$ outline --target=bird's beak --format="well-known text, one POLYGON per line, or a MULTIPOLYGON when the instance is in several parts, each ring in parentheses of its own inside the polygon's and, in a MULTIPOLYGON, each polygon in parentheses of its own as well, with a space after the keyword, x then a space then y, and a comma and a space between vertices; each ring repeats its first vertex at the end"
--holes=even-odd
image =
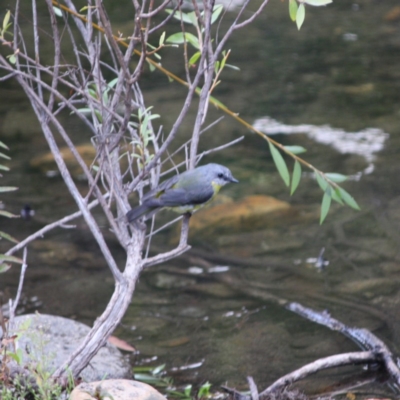
POLYGON ((239 183, 239 181, 232 176, 230 179, 230 182, 235 183, 239 183))

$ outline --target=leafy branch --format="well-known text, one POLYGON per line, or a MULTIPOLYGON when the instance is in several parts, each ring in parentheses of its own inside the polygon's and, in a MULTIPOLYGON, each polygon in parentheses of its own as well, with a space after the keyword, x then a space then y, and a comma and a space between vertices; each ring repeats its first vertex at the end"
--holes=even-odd
MULTIPOLYGON (((215 106, 233 118, 238 122, 261 137, 268 142, 272 157, 277 169, 285 184, 289 187, 291 195, 294 193, 300 183, 302 171, 301 165, 313 171, 315 177, 319 185, 323 192, 323 196, 321 206, 320 223, 322 223, 328 214, 331 204, 331 199, 342 205, 346 205, 356 210, 360 209, 354 198, 346 191, 337 184, 348 179, 345 175, 334 173, 325 173, 315 167, 302 158, 296 155, 307 151, 299 146, 284 146, 255 128, 249 123, 240 117, 221 102, 212 96, 208 96, 208 101, 215 106), (279 149, 294 160, 292 179, 285 161, 279 151, 279 149)), ((188 42, 195 48, 200 49, 201 43, 197 37, 188 32, 179 32, 168 37, 166 42, 177 45, 188 42)), ((296 22, 299 9, 304 8, 304 4, 315 6, 323 6, 332 2, 332 0, 289 0, 289 8, 291 17, 295 16, 296 22), (296 6, 298 2, 301 6, 296 6)), ((189 83, 163 67, 160 64, 149 57, 146 57, 146 61, 156 69, 164 74, 169 78, 189 88, 189 83)), ((176 12, 175 18, 192 25, 201 32, 197 20, 195 12, 186 13, 180 12, 176 12)), ((212 90, 219 83, 218 79, 229 55, 230 51, 223 54, 223 58, 221 62, 216 64, 217 75, 214 79, 212 90)), ((58 4, 56 0, 52 0, 53 5, 60 7, 65 11, 77 17, 83 21, 88 22, 85 16, 77 13, 65 6, 58 4)), ((216 6, 213 11, 212 18, 212 22, 216 21, 222 10, 222 6, 216 6)), ((189 64, 195 63, 200 55, 200 50, 189 59, 189 64)), ((123 46, 128 48, 128 43, 117 36, 113 37, 123 46)), ((104 29, 92 22, 92 27, 104 33, 104 29)), ((143 54, 135 48, 134 53, 140 56, 143 54)), ((196 93, 200 95, 201 89, 197 88, 196 93)), ((166 10, 167 12, 172 13, 172 10, 166 10)), ((304 22, 304 17, 300 25, 304 22)))

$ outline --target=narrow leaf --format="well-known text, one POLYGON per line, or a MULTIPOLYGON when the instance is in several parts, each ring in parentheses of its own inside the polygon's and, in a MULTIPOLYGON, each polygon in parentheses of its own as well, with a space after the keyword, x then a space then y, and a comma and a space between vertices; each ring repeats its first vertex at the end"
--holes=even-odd
POLYGON ((296 23, 299 31, 304 21, 305 17, 305 7, 303 3, 301 3, 298 8, 296 15, 296 23))
POLYGON ((321 207, 320 224, 322 224, 328 213, 330 208, 331 202, 331 196, 330 192, 331 192, 330 188, 328 188, 323 197, 321 207))
POLYGON ((0 141, 0 147, 4 148, 5 149, 9 150, 9 149, 4 143, 0 141))
POLYGON ((7 29, 10 18, 10 10, 8 10, 3 20, 3 31, 6 31, 7 29))
POLYGON ((0 273, 4 273, 5 272, 11 268, 11 265, 9 264, 0 264, 0 273))
POLYGON ((8 218, 18 218, 21 216, 13 214, 7 211, 1 210, 0 211, 0 215, 8 218))
MULTIPOLYGON (((179 12, 175 12, 174 14, 174 18, 180 21, 182 20, 183 22, 187 23, 192 24, 192 22, 188 14, 179 12)), ((166 9, 165 11, 170 14, 172 14, 174 11, 171 9, 166 9)))
POLYGON ((6 261, 13 262, 21 264, 23 264, 23 260, 17 257, 13 256, 9 256, 2 254, 0 254, 0 261, 6 261))
POLYGON ((274 145, 269 142, 269 146, 272 157, 280 175, 287 187, 290 183, 290 177, 288 169, 286 163, 283 158, 279 151, 274 145))
POLYGON ((295 191, 297 188, 301 178, 301 164, 296 160, 294 164, 293 175, 292 174, 291 190, 290 194, 292 195, 295 191))
POLYGON ((0 152, 0 157, 3 158, 8 159, 6 160, 11 160, 11 158, 5 154, 0 152))
POLYGON ((183 32, 177 32, 177 33, 170 35, 166 40, 167 43, 181 44, 184 43, 184 36, 183 32))
POLYGON ((18 243, 19 243, 17 239, 16 239, 10 235, 2 231, 0 231, 0 237, 1 237, 12 242, 17 244, 18 243))
POLYGON ((14 65, 16 62, 16 58, 15 54, 14 54, 7 56, 7 57, 10 63, 14 65))
POLYGON ((215 5, 213 11, 211 20, 211 24, 212 24, 217 20, 221 13, 223 9, 223 5, 219 4, 221 5, 215 5))
POLYGON ((325 179, 324 180, 320 173, 315 173, 315 176, 318 183, 322 190, 325 192, 328 186, 328 184, 325 179))
POLYGON ((0 164, 0 170, 7 171, 8 171, 10 170, 11 169, 5 166, 0 164))
POLYGON ((189 61, 189 65, 191 66, 195 65, 199 58, 201 54, 199 51, 195 53, 194 53, 190 59, 189 61))
POLYGON ((346 191, 342 188, 339 188, 340 194, 343 201, 349 206, 354 209, 359 210, 361 209, 353 197, 346 191))
POLYGON ((0 192, 8 192, 18 190, 18 187, 2 186, 4 187, 0 187, 0 192))
POLYGON ((53 6, 53 9, 56 16, 61 17, 63 16, 61 9, 57 7, 53 6))
POLYGON ((340 183, 346 181, 348 178, 349 177, 338 173, 325 173, 325 176, 332 181, 336 183, 340 183))
POLYGON ((188 42, 194 47, 199 50, 200 49, 200 45, 197 37, 194 35, 188 32, 185 32, 185 37, 187 42, 188 42))
POLYGON ((159 44, 160 48, 164 43, 166 34, 165 30, 161 35, 159 40, 159 44))
POLYGON ((324 6, 328 4, 332 3, 332 0, 302 0, 303 2, 312 6, 324 6))
POLYGON ((284 146, 284 148, 293 154, 299 154, 303 153, 307 151, 304 147, 295 145, 293 146, 284 146))
POLYGON ((342 205, 344 205, 343 201, 342 201, 340 193, 339 188, 331 188, 333 189, 331 195, 332 195, 332 199, 342 205))
POLYGON ((298 6, 296 0, 289 0, 289 14, 292 21, 296 21, 296 17, 298 9, 298 6))
POLYGON ((118 81, 118 78, 115 78, 112 80, 107 84, 108 88, 111 88, 115 87, 118 81))
POLYGON ((229 64, 225 64, 226 67, 232 69, 236 71, 240 71, 240 68, 236 66, 229 64))
POLYGON ((194 11, 187 14, 187 15, 190 19, 192 25, 196 27, 198 27, 198 22, 196 13, 194 11))

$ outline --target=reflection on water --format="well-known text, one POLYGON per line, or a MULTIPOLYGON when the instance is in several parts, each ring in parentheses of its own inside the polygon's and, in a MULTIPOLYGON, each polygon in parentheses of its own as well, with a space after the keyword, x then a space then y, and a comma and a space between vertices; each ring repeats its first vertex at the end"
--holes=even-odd
POLYGON ((374 128, 367 128, 357 132, 347 132, 342 129, 334 129, 327 125, 323 126, 317 126, 304 124, 300 125, 289 125, 283 124, 269 117, 264 117, 256 120, 253 124, 254 128, 268 135, 285 134, 305 134, 311 139, 318 143, 330 146, 341 154, 356 154, 364 157, 368 165, 363 171, 350 176, 354 179, 359 180, 363 174, 371 174, 375 168, 373 163, 376 153, 384 149, 385 142, 389 138, 389 134, 385 133, 382 129, 374 128))
MULTIPOLYGON (((400 320, 398 313, 400 301, 400 195, 398 154, 400 147, 400 38, 399 19, 390 20, 386 16, 398 1, 359 1, 357 8, 346 0, 337 0, 330 8, 309 9, 304 27, 299 33, 289 19, 285 3, 272 3, 246 34, 238 34, 232 44, 232 64, 240 66, 241 72, 228 72, 215 95, 249 121, 268 115, 281 122, 280 129, 306 124, 314 130, 320 144, 305 135, 281 135, 276 138, 286 144, 301 144, 309 150, 305 158, 322 170, 353 175, 373 163, 374 169, 357 181, 344 184, 362 206, 361 213, 334 205, 324 225, 319 227, 320 188, 306 175, 292 199, 278 176, 264 142, 251 134, 244 143, 207 161, 219 161, 231 168, 242 184, 223 193, 237 200, 252 194, 268 194, 290 203, 294 213, 279 224, 243 233, 225 232, 217 237, 193 238, 194 249, 178 259, 144 272, 127 315, 116 334, 135 345, 141 351, 136 360, 152 359, 154 364, 166 363, 168 369, 199 363, 199 367, 179 372, 180 382, 209 380, 217 384, 225 382, 238 388, 246 388, 246 376, 252 375, 260 388, 293 369, 316 358, 356 349, 347 339, 289 313, 279 305, 285 300, 297 301, 311 307, 329 310, 334 317, 348 324, 372 330, 398 351, 400 320), (353 142, 352 152, 340 152, 338 138, 355 137, 345 132, 358 132, 379 146, 365 152, 363 143, 353 142), (317 257, 323 247, 329 264, 321 273, 306 261, 311 257, 317 257), (339 135, 328 140, 334 149, 322 145, 333 131, 339 135)), ((43 305, 39 311, 75 318, 91 324, 105 306, 113 289, 113 281, 85 224, 79 219, 75 229, 58 230, 30 245, 25 290, 26 297, 38 296, 43 305)), ((27 203, 37 212, 31 220, 0 220, 1 228, 20 239, 76 208, 57 177, 49 178, 29 167, 29 160, 48 150, 27 112, 28 106, 13 85, 8 85, 0 97, 0 136, 12 149, 11 172, 4 175, 3 184, 18 184, 21 191, 4 196, 6 207, 17 214, 27 203)), ((156 76, 149 85, 148 100, 160 114, 166 114, 162 123, 168 125, 184 94, 163 77, 156 76)), ((203 147, 222 143, 243 133, 242 129, 227 118, 203 139, 203 147)), ((1 275, 0 289, 8 296, 14 293, 18 280, 18 268, 1 275)), ((75 128, 77 143, 90 143, 84 129, 66 114, 63 120, 75 128)), ((104 222, 103 229, 118 260, 122 266, 124 257, 104 222)), ((173 69, 177 53, 164 53, 163 64, 173 69)), ((154 243, 164 249, 174 233, 167 232, 154 243)), ((210 118, 220 114, 212 108, 210 118)), ((192 218, 202 219, 200 212, 192 218)), ((119 18, 124 14, 114 9, 119 18)), ((82 191, 88 186, 81 181, 82 191)))

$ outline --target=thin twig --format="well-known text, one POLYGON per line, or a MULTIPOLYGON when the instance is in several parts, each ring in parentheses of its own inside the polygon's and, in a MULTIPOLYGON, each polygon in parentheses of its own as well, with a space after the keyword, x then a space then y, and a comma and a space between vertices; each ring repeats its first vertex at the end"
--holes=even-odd
POLYGON ((322 370, 342 366, 356 364, 364 364, 378 362, 376 355, 371 351, 367 351, 363 352, 353 352, 335 355, 319 359, 296 370, 280 378, 258 395, 261 400, 267 399, 270 394, 292 384, 297 381, 305 378, 322 370))
POLYGON ((14 320, 17 307, 19 303, 20 298, 22 291, 25 273, 27 268, 27 249, 25 246, 23 254, 23 263, 22 263, 17 293, 14 301, 10 301, 9 314, 9 330, 12 331, 13 329, 14 320))

